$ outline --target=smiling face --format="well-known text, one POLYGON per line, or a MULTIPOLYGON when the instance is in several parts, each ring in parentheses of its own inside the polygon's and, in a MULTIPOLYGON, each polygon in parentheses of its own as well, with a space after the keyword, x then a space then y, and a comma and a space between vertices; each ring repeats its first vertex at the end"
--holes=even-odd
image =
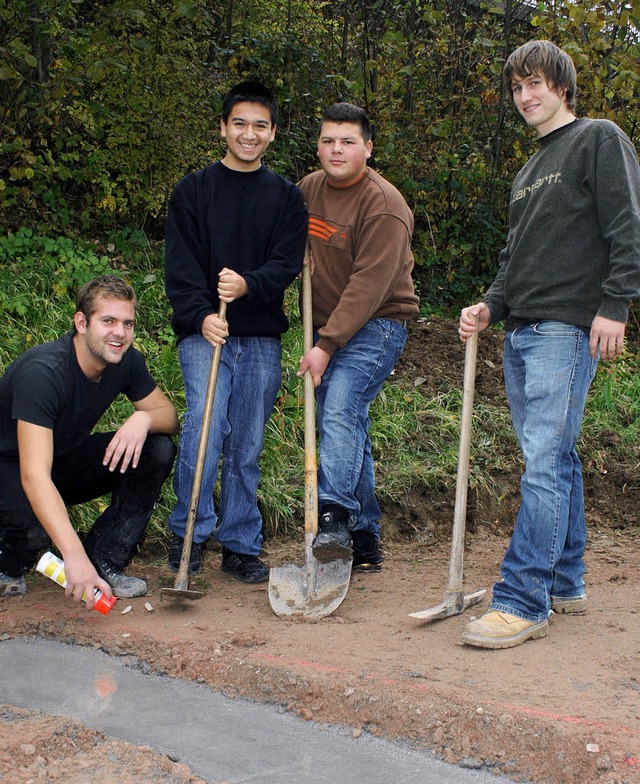
POLYGON ((75 337, 76 352, 79 364, 86 376, 93 379, 98 378, 108 364, 118 364, 132 344, 134 333, 135 307, 133 302, 109 297, 103 297, 96 300, 96 308, 89 319, 79 310, 75 315, 75 324, 77 333, 75 337))
POLYGON ((534 74, 523 77, 513 76, 511 83, 512 95, 516 108, 528 124, 536 129, 539 136, 544 136, 573 120, 575 116, 567 105, 564 89, 551 87, 544 77, 534 74))
POLYGON ((359 180, 365 172, 367 161, 371 155, 372 145, 371 139, 365 143, 359 123, 324 121, 321 127, 318 142, 318 155, 321 166, 331 182, 342 187, 349 185, 359 180))
POLYGON ((252 171, 260 168, 262 156, 275 136, 276 126, 272 124, 271 114, 268 108, 256 103, 241 102, 234 105, 226 122, 221 119, 221 136, 227 141, 227 152, 222 162, 226 167, 239 171, 252 171))

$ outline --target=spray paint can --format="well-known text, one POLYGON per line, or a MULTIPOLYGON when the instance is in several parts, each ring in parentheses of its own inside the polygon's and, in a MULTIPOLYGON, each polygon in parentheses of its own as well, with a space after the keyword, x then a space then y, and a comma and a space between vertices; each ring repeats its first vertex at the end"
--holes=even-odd
MULTIPOLYGON (((64 588, 67 584, 63 561, 51 552, 46 552, 40 559, 36 566, 36 570, 42 573, 64 588)), ((93 609, 104 615, 108 614, 116 601, 115 595, 110 600, 105 596, 102 591, 96 589, 93 609)), ((82 598, 86 601, 86 593, 82 598)))

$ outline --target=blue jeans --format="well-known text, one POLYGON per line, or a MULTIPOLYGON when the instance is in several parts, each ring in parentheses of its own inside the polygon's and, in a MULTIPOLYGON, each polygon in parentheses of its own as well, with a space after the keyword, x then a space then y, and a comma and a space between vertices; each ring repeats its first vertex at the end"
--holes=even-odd
MULTIPOLYGON (((259 555, 262 543, 262 519, 256 500, 260 475, 259 460, 263 445, 265 425, 271 413, 279 390, 281 375, 281 345, 279 339, 268 337, 229 337, 222 348, 194 536, 195 543, 202 543, 211 535, 225 547, 237 553, 259 555), (214 492, 221 457, 222 461, 219 514, 214 509, 214 492)), ((194 477, 207 384, 212 355, 212 346, 199 334, 182 339, 178 346, 179 356, 185 388, 187 408, 181 431, 174 481, 177 503, 169 518, 169 525, 173 532, 184 538, 194 477)))
POLYGON ((583 556, 586 544, 586 531, 581 464, 576 449, 587 393, 595 372, 597 361, 590 356, 588 335, 578 327, 555 321, 542 321, 536 324, 527 324, 508 332, 505 338, 504 375, 514 428, 523 453, 525 468, 521 481, 521 502, 511 540, 501 566, 502 579, 494 585, 491 608, 504 611, 535 622, 546 619, 550 612, 550 595, 566 598, 585 596, 583 556))
POLYGON ((318 476, 318 498, 320 507, 324 504, 337 504, 350 512, 349 526, 353 530, 369 530, 378 535, 380 511, 375 495, 374 465, 369 434, 369 408, 401 355, 407 336, 406 329, 400 322, 388 319, 373 319, 365 324, 344 347, 337 350, 332 357, 316 392, 317 414, 320 448, 320 462, 318 476))

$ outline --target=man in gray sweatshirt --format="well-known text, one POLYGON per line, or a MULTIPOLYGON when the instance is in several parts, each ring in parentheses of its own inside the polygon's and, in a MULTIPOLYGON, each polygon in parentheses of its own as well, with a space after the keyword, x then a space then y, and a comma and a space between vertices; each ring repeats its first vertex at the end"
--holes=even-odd
POLYGON ((512 647, 547 635, 549 613, 585 613, 586 605, 583 557, 586 541, 582 472, 576 448, 586 397, 599 358, 612 361, 623 352, 625 329, 630 302, 640 294, 640 169, 635 149, 626 135, 611 121, 575 118, 576 71, 570 56, 549 41, 532 41, 518 48, 508 59, 502 74, 518 112, 539 135, 539 148, 515 177, 511 195, 507 245, 501 254, 498 274, 481 303, 462 309, 459 331, 463 343, 474 332, 506 318, 504 373, 512 420, 526 462, 521 484, 521 501, 511 541, 501 565, 501 580, 494 585, 490 611, 465 627, 461 641, 472 646, 495 649, 512 647))

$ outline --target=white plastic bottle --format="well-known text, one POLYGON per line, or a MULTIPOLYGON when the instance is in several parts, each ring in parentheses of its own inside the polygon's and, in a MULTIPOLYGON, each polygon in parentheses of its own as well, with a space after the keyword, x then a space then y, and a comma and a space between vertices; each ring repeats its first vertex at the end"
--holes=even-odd
MULTIPOLYGON (((63 561, 51 552, 46 552, 40 559, 36 566, 36 570, 42 573, 64 588, 67 584, 63 561)), ((104 615, 108 614, 116 601, 115 595, 110 600, 105 596, 102 591, 96 590, 93 609, 104 615)), ((83 601, 87 595, 83 595, 83 601)))

